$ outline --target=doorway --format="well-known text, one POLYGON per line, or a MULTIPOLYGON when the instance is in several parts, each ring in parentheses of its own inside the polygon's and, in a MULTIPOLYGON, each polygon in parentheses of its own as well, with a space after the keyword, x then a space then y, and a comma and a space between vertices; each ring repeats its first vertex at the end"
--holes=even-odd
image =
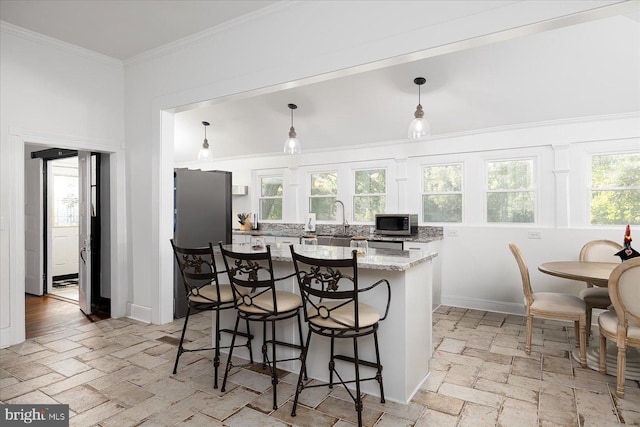
POLYGON ((43 203, 46 212, 44 220, 45 230, 43 236, 45 240, 43 246, 49 249, 45 258, 45 272, 44 293, 74 301, 77 305, 79 296, 79 202, 78 158, 76 154, 75 156, 51 159, 44 159, 43 186, 43 203))
POLYGON ((56 148, 41 150, 26 146, 31 153, 25 161, 25 221, 27 225, 39 224, 39 227, 25 227, 25 245, 27 260, 35 259, 37 261, 27 262, 25 274, 25 293, 37 296, 58 298, 73 305, 78 313, 81 309, 87 316, 98 312, 100 318, 108 317, 111 308, 110 299, 110 256, 109 239, 101 239, 103 233, 109 234, 109 155, 56 148), (40 228, 36 239, 33 230, 40 228), (39 279, 35 284, 34 276, 39 279))

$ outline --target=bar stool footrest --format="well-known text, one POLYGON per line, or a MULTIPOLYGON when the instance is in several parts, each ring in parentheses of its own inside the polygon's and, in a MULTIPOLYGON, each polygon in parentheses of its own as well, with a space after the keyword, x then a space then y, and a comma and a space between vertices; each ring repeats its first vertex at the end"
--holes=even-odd
MULTIPOLYGON (((334 359, 348 362, 353 363, 355 364, 355 360, 353 357, 342 355, 334 355, 334 359)), ((360 359, 358 362, 359 366, 360 365, 378 369, 378 365, 376 363, 360 359)), ((381 364, 380 369, 382 372, 382 366, 381 364)))

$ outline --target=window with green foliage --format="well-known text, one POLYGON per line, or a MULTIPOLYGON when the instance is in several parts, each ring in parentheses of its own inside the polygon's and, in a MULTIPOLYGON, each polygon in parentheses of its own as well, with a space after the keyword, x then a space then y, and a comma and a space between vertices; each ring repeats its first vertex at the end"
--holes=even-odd
POLYGON ((445 222, 458 223, 462 222, 462 164, 447 164, 443 165, 424 166, 423 170, 422 189, 422 200, 423 222, 445 222))
POLYGON ((486 191, 487 223, 535 223, 535 201, 536 197, 533 177, 534 163, 532 159, 520 160, 493 161, 487 163, 487 182, 486 191))
POLYGON ((609 225, 640 224, 640 153, 624 153, 621 154, 593 155, 591 162, 591 185, 590 222, 594 225, 609 225))
POLYGON ((262 220, 282 220, 283 210, 283 176, 279 175, 275 176, 264 176, 260 178, 261 190, 261 195, 259 200, 260 218, 262 220))
POLYGON ((338 188, 338 172, 323 172, 321 173, 312 173, 310 176, 311 181, 309 203, 309 213, 316 213, 316 220, 321 221, 332 221, 336 220, 336 210, 335 201, 337 200, 338 188))
POLYGON ((372 170, 356 170, 354 177, 353 213, 354 221, 363 222, 374 222, 376 214, 385 213, 386 207, 386 169, 374 169, 372 170))

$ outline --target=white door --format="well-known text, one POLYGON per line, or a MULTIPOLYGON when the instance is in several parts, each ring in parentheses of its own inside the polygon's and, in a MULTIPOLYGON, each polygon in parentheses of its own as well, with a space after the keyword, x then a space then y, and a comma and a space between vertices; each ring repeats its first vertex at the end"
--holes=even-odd
POLYGON ((78 151, 79 203, 79 225, 78 236, 80 257, 79 266, 79 305, 81 310, 86 314, 91 314, 91 211, 91 153, 86 151, 78 151))
POLYGON ((43 220, 42 216, 43 212, 42 182, 43 178, 42 171, 42 159, 30 159, 30 150, 26 150, 25 165, 24 169, 25 173, 24 181, 25 191, 25 292, 31 294, 41 296, 43 295, 43 276, 44 272, 42 258, 43 220))

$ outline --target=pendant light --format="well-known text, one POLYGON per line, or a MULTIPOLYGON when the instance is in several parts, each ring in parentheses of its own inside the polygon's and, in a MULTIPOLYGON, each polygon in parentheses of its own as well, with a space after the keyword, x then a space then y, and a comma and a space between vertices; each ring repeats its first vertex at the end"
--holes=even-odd
POLYGON ((420 86, 426 82, 426 79, 422 77, 418 77, 414 79, 414 83, 418 86, 419 92, 419 102, 417 106, 416 110, 414 114, 414 118, 410 124, 408 134, 409 139, 417 140, 425 137, 430 136, 431 132, 430 127, 428 121, 424 117, 424 112, 422 106, 420 102, 420 86))
POLYGON ((297 105, 293 104, 288 104, 288 108, 291 110, 291 125, 288 137, 285 142, 283 152, 290 154, 297 154, 301 152, 301 146, 299 140, 297 139, 295 130, 293 124, 293 110, 297 109, 297 105))
POLYGON ((210 160, 212 156, 211 150, 209 149, 209 145, 208 141, 206 137, 206 127, 210 125, 207 121, 202 121, 202 125, 204 126, 204 133, 205 137, 201 148, 198 153, 197 160, 202 161, 210 160))

